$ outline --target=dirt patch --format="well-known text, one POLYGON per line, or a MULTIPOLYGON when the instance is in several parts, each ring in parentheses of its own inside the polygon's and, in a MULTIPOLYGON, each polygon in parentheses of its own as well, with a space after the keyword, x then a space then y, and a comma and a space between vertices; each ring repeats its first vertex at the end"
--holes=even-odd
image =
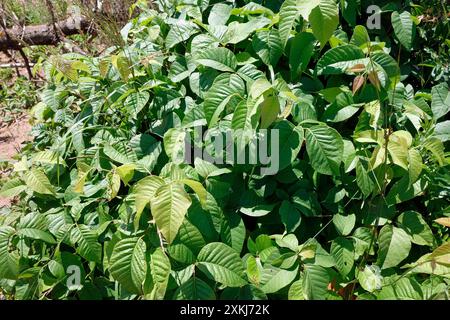
POLYGON ((24 143, 30 141, 31 137, 30 134, 31 126, 29 123, 29 117, 25 115, 18 119, 13 123, 11 125, 2 127, 0 122, 0 160, 11 160, 20 150, 24 143))
MULTIPOLYGON (((29 123, 29 116, 23 115, 10 125, 3 127, 0 119, 0 161, 9 161, 13 159, 16 154, 20 151, 24 144, 31 140, 30 132, 31 126, 29 123)), ((0 208, 6 206, 10 206, 14 200, 10 198, 4 198, 0 197, 0 208)), ((7 169, 3 171, 0 166, 0 178, 7 177, 11 171, 7 169)))

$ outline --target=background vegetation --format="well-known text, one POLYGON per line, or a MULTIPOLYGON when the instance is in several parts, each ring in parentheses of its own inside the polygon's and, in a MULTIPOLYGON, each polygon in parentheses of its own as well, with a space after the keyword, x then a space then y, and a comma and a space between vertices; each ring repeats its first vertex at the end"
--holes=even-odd
MULTIPOLYGON (((14 172, 3 184, 0 195, 19 198, 19 203, 0 216, 0 291, 9 299, 449 299, 450 274, 449 209, 450 178, 448 150, 450 137, 449 39, 448 5, 443 1, 379 1, 381 29, 367 29, 367 8, 373 1, 330 0, 242 1, 180 1, 160 0, 149 5, 142 0, 132 7, 133 16, 103 52, 53 54, 41 62, 46 85, 38 91, 39 101, 31 110, 34 138, 14 164, 14 172), (280 171, 274 175, 263 175, 260 163, 253 165, 215 165, 197 158, 192 165, 176 164, 185 134, 194 139, 194 127, 201 125, 223 136, 229 128, 239 133, 272 128, 280 130, 280 171), (74 281, 73 270, 80 270, 80 282, 74 281)), ((15 102, 26 98, 18 86, 15 102)), ((249 140, 243 138, 236 147, 248 146, 249 140)), ((212 151, 210 145, 196 145, 212 151)))

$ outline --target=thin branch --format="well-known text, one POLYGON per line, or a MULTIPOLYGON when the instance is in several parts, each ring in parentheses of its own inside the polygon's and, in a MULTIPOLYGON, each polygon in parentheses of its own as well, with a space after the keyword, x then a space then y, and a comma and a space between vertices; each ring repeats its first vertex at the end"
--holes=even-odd
POLYGON ((21 48, 18 50, 24 61, 25 67, 26 69, 30 80, 33 79, 33 73, 32 73, 29 60, 22 48, 21 48))
POLYGON ((57 23, 55 16, 53 5, 50 0, 46 0, 46 4, 50 14, 52 22, 52 25, 56 42, 60 42, 61 38, 60 35, 60 31, 58 30, 57 23))

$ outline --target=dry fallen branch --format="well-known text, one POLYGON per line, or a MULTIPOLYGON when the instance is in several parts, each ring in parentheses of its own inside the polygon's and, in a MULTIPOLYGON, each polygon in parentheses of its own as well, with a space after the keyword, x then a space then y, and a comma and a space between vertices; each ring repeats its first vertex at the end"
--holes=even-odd
MULTIPOLYGON (((42 25, 36 25, 21 27, 15 26, 5 31, 0 31, 0 50, 7 50, 9 49, 18 50, 25 46, 38 45, 54 45, 58 43, 60 39, 55 36, 54 28, 52 24, 46 24, 42 25)), ((77 34, 84 32, 89 32, 90 23, 83 17, 76 19, 74 17, 70 17, 65 20, 56 23, 58 29, 66 36, 77 34)))

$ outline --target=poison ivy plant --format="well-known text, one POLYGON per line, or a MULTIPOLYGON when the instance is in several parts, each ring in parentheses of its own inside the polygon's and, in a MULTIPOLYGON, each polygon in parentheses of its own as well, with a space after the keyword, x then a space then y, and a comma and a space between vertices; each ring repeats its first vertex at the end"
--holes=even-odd
POLYGON ((430 60, 420 59, 449 45, 447 23, 441 21, 433 30, 423 15, 426 6, 400 1, 380 1, 382 30, 366 29, 365 13, 370 1, 300 0, 272 1, 168 1, 156 1, 152 10, 139 1, 139 14, 123 28, 123 47, 111 47, 97 58, 70 53, 50 58, 45 64, 46 86, 32 111, 34 140, 22 152, 11 178, 1 184, 1 197, 18 197, 18 204, 6 215, 0 215, 0 291, 8 298, 23 299, 447 299, 450 282, 450 220, 449 128, 450 94, 444 73, 430 72, 430 60), (265 156, 261 152, 254 158, 256 146, 272 139, 265 156), (231 142, 217 145, 212 142, 231 135, 231 142), (229 154, 245 157, 243 162, 229 161, 229 154), (443 43, 438 49, 431 32, 443 43), (70 276, 75 272, 80 275, 78 284, 70 276), (271 163, 277 170, 267 170, 271 163))

